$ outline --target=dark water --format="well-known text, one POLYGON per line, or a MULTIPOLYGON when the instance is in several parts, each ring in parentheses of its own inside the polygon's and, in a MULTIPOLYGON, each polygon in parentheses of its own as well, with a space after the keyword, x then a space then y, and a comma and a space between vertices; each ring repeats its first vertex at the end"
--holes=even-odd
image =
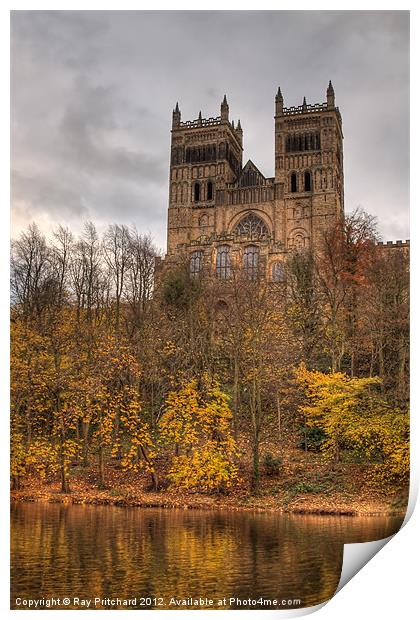
POLYGON ((242 513, 214 511, 127 508, 34 503, 13 505, 11 521, 11 551, 12 609, 28 608, 15 599, 40 599, 44 610, 46 599, 59 598, 49 609, 84 608, 74 603, 74 597, 92 600, 90 608, 145 608, 178 609, 172 599, 201 598, 213 599, 213 606, 205 603, 183 605, 180 609, 217 608, 282 608, 281 600, 287 602, 283 608, 314 605, 331 597, 339 581, 341 570, 343 543, 369 541, 387 537, 399 529, 402 519, 379 517, 337 517, 242 513), (121 601, 114 606, 106 601, 93 603, 95 598, 134 599, 129 607, 124 607, 121 601), (229 598, 258 601, 259 597, 271 600, 271 604, 229 602, 229 598), (70 604, 63 604, 64 597, 69 597, 70 604))

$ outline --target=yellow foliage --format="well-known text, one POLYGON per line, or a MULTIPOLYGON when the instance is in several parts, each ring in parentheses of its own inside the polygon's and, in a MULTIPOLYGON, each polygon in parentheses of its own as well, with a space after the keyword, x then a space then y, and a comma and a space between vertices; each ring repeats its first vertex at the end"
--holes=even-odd
POLYGON ((185 489, 196 488, 207 490, 230 486, 238 479, 238 472, 234 460, 237 455, 237 448, 231 430, 232 414, 229 407, 227 395, 222 392, 218 383, 204 376, 201 392, 196 380, 184 381, 178 391, 170 392, 167 397, 165 410, 159 424, 162 439, 168 443, 176 444, 178 449, 173 459, 169 476, 173 485, 185 489))
POLYGON ((203 490, 214 490, 222 487, 228 487, 235 483, 238 477, 238 470, 235 464, 231 462, 231 458, 234 453, 227 449, 223 451, 222 446, 215 441, 210 441, 193 450, 189 455, 183 455, 174 457, 171 469, 169 475, 174 486, 187 489, 194 488, 199 488, 203 490))
POLYGON ((308 426, 317 427, 323 430, 326 436, 321 448, 329 458, 338 458, 340 449, 346 447, 356 450, 375 465, 376 472, 383 481, 405 481, 409 473, 409 418, 408 413, 392 407, 385 401, 377 388, 381 382, 378 377, 364 378, 351 378, 342 373, 325 374, 320 372, 307 370, 302 364, 296 371, 296 377, 299 383, 304 389, 306 400, 300 408, 308 426))
POLYGON ((125 437, 122 466, 128 469, 138 469, 142 458, 146 469, 151 471, 154 452, 149 426, 141 419, 141 408, 139 400, 140 368, 127 341, 103 327, 83 338, 76 332, 74 317, 69 310, 63 310, 46 329, 17 317, 12 324, 11 368, 12 476, 17 478, 30 471, 44 478, 59 466, 64 474, 68 473, 70 463, 78 456, 80 445, 77 439, 79 423, 87 425, 89 432, 87 439, 92 447, 98 449, 108 448, 115 452, 121 449, 123 432, 125 437))

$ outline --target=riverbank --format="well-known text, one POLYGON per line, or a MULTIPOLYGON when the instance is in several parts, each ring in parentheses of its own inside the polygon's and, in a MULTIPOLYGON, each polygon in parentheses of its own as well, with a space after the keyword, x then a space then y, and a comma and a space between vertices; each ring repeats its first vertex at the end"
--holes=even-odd
POLYGON ((355 465, 343 465, 332 472, 314 458, 311 469, 303 472, 300 467, 284 470, 277 476, 262 476, 260 494, 256 497, 250 494, 248 485, 245 481, 222 494, 209 494, 166 489, 155 492, 148 489, 150 482, 146 475, 122 472, 117 465, 108 465, 106 473, 107 489, 98 488, 95 469, 78 467, 71 472, 71 493, 61 494, 59 480, 40 481, 37 477, 29 477, 22 488, 11 492, 11 500, 17 502, 33 502, 44 501, 54 503, 112 505, 127 507, 152 507, 192 509, 216 509, 309 514, 369 516, 404 516, 407 502, 406 492, 399 490, 385 492, 369 485, 363 468, 355 465))
POLYGON ((213 497, 204 495, 187 497, 166 492, 160 493, 149 493, 132 497, 114 496, 105 491, 89 491, 89 494, 74 492, 67 494, 61 493, 57 490, 30 490, 12 491, 11 496, 12 502, 34 502, 45 501, 50 503, 100 505, 113 505, 121 507, 164 508, 198 509, 270 512, 348 516, 405 516, 405 510, 394 506, 386 501, 358 498, 356 508, 353 502, 339 496, 328 499, 321 497, 315 501, 311 498, 301 498, 293 505, 270 501, 266 497, 262 498, 251 497, 246 501, 238 502, 227 498, 213 497))

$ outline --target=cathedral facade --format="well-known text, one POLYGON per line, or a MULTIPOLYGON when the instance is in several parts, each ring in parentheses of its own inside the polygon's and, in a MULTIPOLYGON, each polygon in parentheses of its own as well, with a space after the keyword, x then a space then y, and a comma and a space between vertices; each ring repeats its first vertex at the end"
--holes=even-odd
POLYGON ((299 248, 316 248, 325 229, 344 215, 343 140, 341 114, 335 103, 334 89, 330 81, 326 94, 326 102, 309 105, 304 97, 302 106, 286 107, 279 87, 275 100, 274 131, 275 135, 274 176, 266 178, 251 159, 243 164, 243 131, 239 120, 236 124, 229 118, 229 106, 225 95, 221 104, 220 116, 204 119, 200 113, 197 120, 182 121, 178 103, 173 111, 171 149, 167 241, 167 253, 161 267, 168 268, 181 258, 188 260, 191 275, 196 276, 204 269, 223 279, 229 279, 234 264, 241 264, 248 270, 263 273, 267 279, 279 282, 285 277, 283 265, 288 253, 299 248))

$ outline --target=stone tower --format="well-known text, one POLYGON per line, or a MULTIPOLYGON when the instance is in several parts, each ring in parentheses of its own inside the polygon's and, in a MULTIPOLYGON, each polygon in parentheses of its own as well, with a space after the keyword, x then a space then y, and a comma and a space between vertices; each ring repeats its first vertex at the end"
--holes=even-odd
POLYGON ((203 119, 200 112, 197 120, 182 122, 178 102, 173 112, 170 172, 170 187, 167 240, 168 254, 176 253, 178 246, 193 241, 201 235, 208 235, 225 223, 220 220, 223 213, 214 207, 223 203, 225 188, 239 177, 242 167, 242 130, 239 122, 235 129, 234 123, 229 121, 229 107, 225 96, 221 104, 220 117, 203 119))
POLYGON ((326 95, 326 103, 308 104, 305 97, 301 106, 285 107, 280 87, 275 98, 275 176, 266 178, 251 160, 242 165, 243 133, 240 121, 235 125, 229 118, 229 106, 225 95, 220 108, 220 117, 203 119, 200 111, 197 120, 182 122, 178 103, 173 111, 171 150, 167 256, 160 267, 169 266, 181 257, 190 259, 191 274, 195 276, 205 267, 220 278, 229 278, 233 264, 243 264, 251 273, 262 272, 269 279, 280 282, 284 276, 283 262, 289 252, 311 247, 316 249, 323 231, 344 214, 343 139, 340 111, 335 105, 335 94, 330 81, 326 95))
POLYGON ((312 244, 316 246, 323 229, 333 223, 344 214, 343 140, 341 116, 339 110, 335 105, 335 96, 333 87, 330 80, 327 92, 327 102, 320 104, 308 105, 305 96, 301 106, 285 108, 280 87, 275 102, 275 181, 283 185, 285 218, 284 239, 288 247, 308 247, 312 244))

